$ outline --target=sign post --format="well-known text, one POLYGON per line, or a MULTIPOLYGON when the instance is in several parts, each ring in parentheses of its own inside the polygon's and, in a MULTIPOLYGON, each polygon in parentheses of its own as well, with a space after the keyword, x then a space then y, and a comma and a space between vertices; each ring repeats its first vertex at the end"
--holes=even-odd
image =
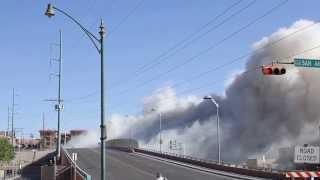
POLYGON ((309 59, 299 58, 295 58, 294 61, 294 65, 298 67, 307 67, 316 68, 320 68, 320 60, 316 59, 309 59))
POLYGON ((319 150, 320 148, 316 146, 296 146, 295 148, 294 159, 294 163, 300 163, 315 164, 319 164, 320 162, 320 152, 319 150))

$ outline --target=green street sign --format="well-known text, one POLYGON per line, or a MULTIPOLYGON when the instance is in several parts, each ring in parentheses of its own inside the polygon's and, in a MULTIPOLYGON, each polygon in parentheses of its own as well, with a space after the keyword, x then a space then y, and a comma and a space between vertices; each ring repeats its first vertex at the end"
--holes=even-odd
POLYGON ((295 58, 294 61, 294 65, 298 67, 309 67, 320 68, 320 60, 314 59, 309 59, 295 58))

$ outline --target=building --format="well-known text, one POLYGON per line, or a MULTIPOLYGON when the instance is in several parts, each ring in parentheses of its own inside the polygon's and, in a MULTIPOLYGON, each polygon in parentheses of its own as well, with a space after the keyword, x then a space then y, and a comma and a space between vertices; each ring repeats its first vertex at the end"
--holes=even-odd
POLYGON ((76 136, 83 135, 87 134, 87 130, 81 129, 73 129, 75 130, 70 130, 71 139, 76 136))
POLYGON ((8 137, 6 131, 0 131, 0 138, 7 138, 8 137))
POLYGON ((53 149, 55 147, 56 141, 56 135, 57 131, 56 130, 46 129, 45 130, 41 130, 39 131, 40 135, 40 149, 53 149))
POLYGON ((19 144, 21 148, 38 148, 40 143, 40 139, 26 138, 18 138, 20 139, 16 139, 16 143, 18 146, 19 144))
POLYGON ((273 164, 277 161, 274 159, 269 159, 264 156, 266 155, 260 155, 262 156, 250 157, 248 158, 246 163, 248 167, 248 168, 253 169, 269 169, 273 168, 273 164))
POLYGON ((7 131, 0 131, 0 137, 7 136, 7 131))
MULTIPOLYGON (((48 129, 44 129, 46 130, 41 130, 39 131, 40 135, 40 139, 39 143, 40 145, 40 149, 51 149, 55 148, 57 140, 57 132, 56 130, 48 129)), ((84 135, 88 132, 86 130, 80 129, 76 129, 74 130, 70 130, 70 133, 64 132, 61 133, 61 144, 63 145, 70 141, 73 138, 80 135, 84 135)))
POLYGON ((63 145, 70 141, 71 137, 71 134, 66 132, 62 133, 61 134, 61 144, 63 144, 63 145))
MULTIPOLYGON (((4 138, 8 140, 10 143, 10 145, 12 141, 10 140, 12 139, 11 134, 12 134, 10 130, 10 132, 6 131, 0 131, 0 138, 4 138)), ((15 136, 13 140, 13 145, 16 145, 16 141, 15 136)))

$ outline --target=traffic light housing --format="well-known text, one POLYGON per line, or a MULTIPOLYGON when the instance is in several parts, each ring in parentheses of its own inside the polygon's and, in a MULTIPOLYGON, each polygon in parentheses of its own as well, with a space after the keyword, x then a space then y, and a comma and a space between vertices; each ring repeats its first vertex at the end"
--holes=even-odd
POLYGON ((265 75, 282 75, 286 73, 286 69, 284 67, 274 66, 262 66, 262 73, 265 75))

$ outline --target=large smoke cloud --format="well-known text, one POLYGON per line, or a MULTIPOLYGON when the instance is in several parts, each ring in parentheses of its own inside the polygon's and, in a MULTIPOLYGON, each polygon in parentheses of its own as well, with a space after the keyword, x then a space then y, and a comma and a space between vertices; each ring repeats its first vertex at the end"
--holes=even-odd
MULTIPOLYGON (((278 42, 271 46, 267 45, 289 34, 314 22, 301 19, 288 28, 283 28, 254 44, 254 52, 248 60, 244 70, 235 75, 229 83, 224 96, 212 95, 220 105, 221 114, 222 142, 222 160, 233 161, 244 160, 250 155, 264 153, 276 147, 307 143, 317 138, 318 123, 320 115, 319 106, 320 108, 320 70, 308 68, 296 68, 292 65, 286 66, 288 74, 280 76, 263 76, 260 70, 251 71, 263 64, 269 64, 273 61, 292 61, 294 57, 320 58, 320 53, 319 49, 303 52, 320 44, 320 26, 316 25, 302 32, 278 42)), ((108 125, 110 138, 123 137, 129 137, 132 133, 143 145, 157 144, 159 140, 159 117, 157 113, 150 111, 152 107, 163 113, 162 127, 163 129, 164 149, 168 151, 168 141, 172 139, 185 144, 186 153, 195 156, 216 159, 216 110, 210 101, 202 101, 202 97, 189 96, 185 97, 178 97, 172 88, 166 87, 143 100, 143 115, 126 117, 119 115, 113 115, 108 125)))

